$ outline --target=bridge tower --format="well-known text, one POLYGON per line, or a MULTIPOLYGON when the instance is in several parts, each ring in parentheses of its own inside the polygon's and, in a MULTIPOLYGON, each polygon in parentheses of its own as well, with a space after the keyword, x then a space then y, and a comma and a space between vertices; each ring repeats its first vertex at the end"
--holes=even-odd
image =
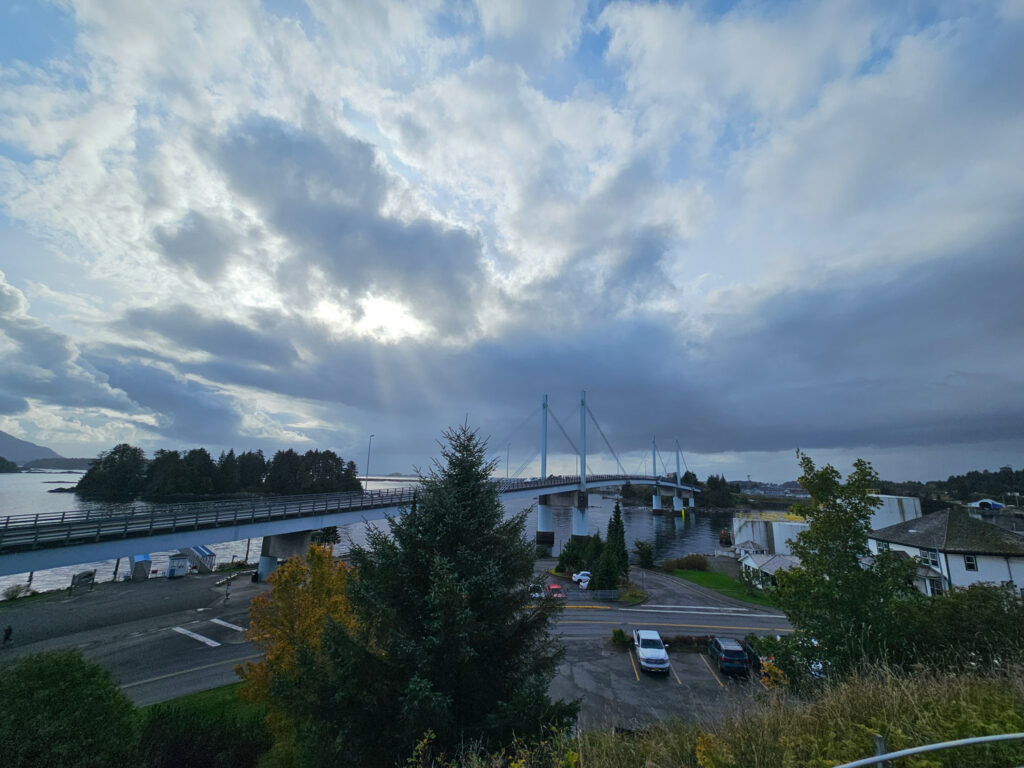
POLYGON ((575 504, 572 509, 572 526, 571 530, 573 538, 582 538, 588 536, 588 508, 589 504, 586 479, 586 407, 585 390, 581 390, 580 403, 580 479, 575 504))
MULTIPOLYGON (((673 510, 684 515, 683 508, 682 488, 674 488, 673 503, 673 510)), ((676 454, 676 482, 677 486, 682 483, 682 477, 680 464, 681 458, 681 451, 679 441, 675 440, 676 454)))
MULTIPOLYGON (((554 546, 554 523, 550 496, 541 494, 538 498, 537 511, 537 521, 536 544, 548 546, 554 546)), ((541 479, 547 478, 547 447, 548 395, 544 394, 542 402, 541 440, 542 444, 541 455, 541 479)))
POLYGON ((654 489, 652 497, 652 510, 662 510, 662 503, 658 479, 657 464, 656 438, 652 436, 652 474, 655 478, 654 485, 654 489))

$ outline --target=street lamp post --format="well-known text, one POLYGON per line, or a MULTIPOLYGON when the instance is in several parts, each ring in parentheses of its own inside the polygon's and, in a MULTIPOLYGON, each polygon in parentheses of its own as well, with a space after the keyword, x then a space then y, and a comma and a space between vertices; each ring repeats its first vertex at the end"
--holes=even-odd
POLYGON ((509 458, 510 444, 508 442, 506 452, 506 480, 510 479, 509 478, 509 458))
POLYGON ((372 446, 372 440, 375 435, 371 434, 369 438, 367 456, 367 458, 364 470, 364 478, 368 478, 369 476, 370 454, 372 446))

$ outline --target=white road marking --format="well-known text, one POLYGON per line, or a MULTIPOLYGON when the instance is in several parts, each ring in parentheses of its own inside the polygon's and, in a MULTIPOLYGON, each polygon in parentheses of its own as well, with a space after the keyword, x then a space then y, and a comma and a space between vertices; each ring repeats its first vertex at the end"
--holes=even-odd
POLYGON ((218 618, 214 618, 210 620, 210 621, 224 627, 240 632, 244 632, 246 628, 228 622, 218 618))
POLYGON ((221 645, 220 643, 211 639, 178 626, 172 628, 174 631, 199 641, 211 647, 217 647, 221 645))

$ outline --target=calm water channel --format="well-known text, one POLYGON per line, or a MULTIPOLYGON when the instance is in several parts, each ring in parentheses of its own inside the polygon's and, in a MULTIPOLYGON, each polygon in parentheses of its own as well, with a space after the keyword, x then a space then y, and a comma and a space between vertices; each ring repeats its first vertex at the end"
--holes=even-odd
MULTIPOLYGON (((627 544, 631 549, 634 539, 653 541, 657 558, 679 556, 691 553, 712 553, 718 545, 718 531, 731 526, 731 512, 686 512, 685 517, 666 509, 655 515, 650 507, 623 507, 627 544)), ((74 486, 81 473, 40 472, 36 473, 0 474, 0 516, 117 507, 93 502, 81 502, 74 494, 48 493, 49 488, 74 486)), ((95 568, 97 580, 106 581, 113 577, 115 561, 109 560, 35 572, 32 577, 32 588, 41 591, 68 587, 74 573, 95 568)), ((248 548, 251 563, 258 559, 262 539, 208 544, 222 562, 244 558, 248 548)), ((590 533, 600 531, 604 538, 615 500, 595 493, 590 495, 589 521, 590 533)), ((570 536, 571 516, 569 508, 553 507, 555 526, 555 553, 559 551, 570 536)), ((341 527, 342 549, 365 542, 365 525, 360 523, 341 527)), ((166 572, 169 552, 152 552, 152 567, 161 574, 166 572)), ((0 592, 9 585, 29 581, 29 573, 0 577, 0 592)), ((125 557, 145 551, 144 544, 126 541, 125 557)), ((532 508, 527 517, 526 529, 531 538, 536 530, 536 513, 532 508)), ((520 512, 526 505, 514 501, 505 510, 510 513, 520 512)), ((386 483, 369 483, 372 488, 394 485, 386 483)), ((200 539, 194 544, 207 544, 200 539)), ((126 565, 122 562, 122 575, 126 565)))

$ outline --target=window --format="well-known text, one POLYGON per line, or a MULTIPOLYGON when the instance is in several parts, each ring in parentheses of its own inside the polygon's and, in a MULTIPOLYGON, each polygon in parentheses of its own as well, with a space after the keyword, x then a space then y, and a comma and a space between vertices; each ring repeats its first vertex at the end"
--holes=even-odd
POLYGON ((941 568, 940 567, 938 551, 926 550, 920 550, 920 558, 923 563, 937 569, 941 568))
POLYGON ((978 571, 977 559, 975 555, 971 555, 965 554, 964 559, 965 569, 968 571, 978 571))
POLYGON ((941 579, 928 579, 930 590, 932 596, 941 596, 944 592, 941 579))
POLYGON ((890 546, 889 542, 880 541, 876 542, 878 552, 886 552, 890 551, 890 546))

